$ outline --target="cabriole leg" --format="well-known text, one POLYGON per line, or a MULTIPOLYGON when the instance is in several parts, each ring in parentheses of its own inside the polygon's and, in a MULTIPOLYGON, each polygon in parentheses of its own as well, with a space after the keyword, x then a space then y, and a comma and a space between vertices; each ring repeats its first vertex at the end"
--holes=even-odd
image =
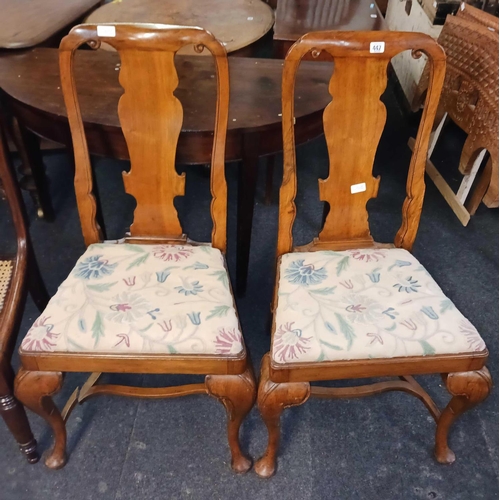
POLYGON ((238 375, 208 375, 205 380, 205 383, 208 394, 216 398, 225 406, 228 417, 228 439, 232 457, 231 463, 233 470, 239 473, 247 472, 252 467, 252 460, 243 454, 240 446, 239 433, 242 422, 253 406, 256 398, 256 384, 252 366, 249 359, 245 373, 238 375))
POLYGON ((52 469, 62 468, 66 462, 66 428, 60 412, 54 403, 51 396, 57 393, 62 388, 63 376, 61 372, 42 372, 28 371, 21 369, 17 375, 15 381, 15 395, 24 405, 47 421, 53 430, 55 442, 53 448, 45 461, 46 466, 52 469))
POLYGON ((451 426, 458 416, 481 402, 489 395, 492 385, 491 375, 488 368, 484 367, 477 371, 451 373, 443 376, 444 381, 448 390, 451 394, 452 398, 440 417, 437 425, 436 436, 435 455, 438 462, 445 464, 452 464, 455 460, 455 454, 448 446, 448 436, 451 426))
POLYGON ((270 380, 269 376, 270 358, 268 353, 263 357, 258 393, 258 404, 261 415, 266 425, 268 432, 268 443, 267 448, 263 457, 259 459, 255 465, 255 469, 258 475, 265 478, 272 476, 276 468, 276 460, 280 436, 280 416, 284 409, 293 406, 297 406, 303 404, 310 397, 310 384, 306 382, 284 383, 275 383, 270 380))

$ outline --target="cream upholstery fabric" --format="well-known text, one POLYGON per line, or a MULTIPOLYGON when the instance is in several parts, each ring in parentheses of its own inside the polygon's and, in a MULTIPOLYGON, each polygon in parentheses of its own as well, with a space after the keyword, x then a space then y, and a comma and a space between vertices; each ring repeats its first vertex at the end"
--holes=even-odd
POLYGON ((104 243, 89 246, 68 277, 62 284, 42 315, 38 318, 22 342, 22 350, 28 351, 195 354, 212 354, 234 356, 243 351, 243 343, 223 256, 219 250, 205 246, 141 245, 104 243))
POLYGON ((368 249, 344 251, 324 251, 286 254, 281 258, 278 297, 272 348, 273 361, 279 363, 309 362, 435 355, 484 351, 486 347, 477 330, 457 309, 414 256, 402 249, 368 249))

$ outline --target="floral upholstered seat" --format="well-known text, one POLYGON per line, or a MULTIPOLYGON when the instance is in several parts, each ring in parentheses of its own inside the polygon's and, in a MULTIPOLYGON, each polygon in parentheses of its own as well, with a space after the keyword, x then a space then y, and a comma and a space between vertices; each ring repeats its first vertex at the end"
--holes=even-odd
POLYGON ((486 350, 485 344, 476 329, 456 308, 425 269, 412 254, 402 249, 366 249, 343 251, 324 251, 285 254, 281 257, 277 308, 275 318, 275 330, 272 351, 273 362, 280 363, 350 360, 466 353, 486 350))
POLYGON ((90 245, 68 277, 61 285, 43 313, 34 323, 22 343, 21 350, 28 351, 137 353, 192 354, 204 354, 236 356, 243 351, 243 342, 223 256, 219 250, 205 246, 143 245, 103 243, 90 245))

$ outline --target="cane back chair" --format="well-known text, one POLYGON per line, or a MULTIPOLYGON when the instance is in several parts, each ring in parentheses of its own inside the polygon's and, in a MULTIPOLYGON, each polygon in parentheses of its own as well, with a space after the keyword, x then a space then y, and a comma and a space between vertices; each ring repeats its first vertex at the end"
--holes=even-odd
POLYGON ((11 359, 25 304, 28 288, 36 305, 42 311, 48 303, 48 295, 41 277, 32 249, 26 222, 26 216, 21 194, 15 178, 13 166, 10 161, 6 136, 4 132, 4 118, 0 115, 0 189, 4 194, 11 213, 17 240, 17 255, 0 256, 0 413, 19 445, 21 451, 30 463, 38 462, 37 445, 32 433, 25 411, 14 396, 14 372, 11 365, 11 359))
POLYGON ((87 25, 74 27, 60 44, 60 64, 62 87, 70 124, 75 155, 75 191, 84 239, 88 248, 23 340, 20 350, 22 368, 16 378, 16 394, 24 404, 44 418, 51 426, 55 435, 55 444, 45 463, 50 468, 64 467, 66 438, 65 421, 76 403, 98 394, 113 394, 146 398, 165 398, 205 393, 216 397, 225 405, 228 415, 228 435, 234 471, 246 472, 252 463, 239 449, 239 427, 254 403, 256 391, 253 373, 245 348, 225 265, 227 202, 224 159, 229 99, 229 77, 226 50, 212 35, 201 28, 143 24, 87 25), (118 106, 118 113, 131 158, 131 171, 123 174, 125 189, 137 202, 130 231, 120 243, 103 242, 97 221, 90 160, 78 102, 73 70, 75 50, 85 43, 97 50, 103 41, 119 51, 121 62, 119 78, 124 91, 118 106), (178 82, 174 61, 176 51, 191 43, 199 53, 206 49, 214 56, 217 82, 217 100, 210 183, 212 196, 211 213, 213 223, 212 244, 196 244, 184 235, 174 205, 174 197, 184 195, 185 174, 179 175, 175 168, 175 153, 183 118, 182 105, 174 95, 178 82), (97 383, 101 372, 183 374, 205 374, 204 383, 150 389, 97 383), (61 388, 64 373, 72 371, 93 373, 81 389, 77 389, 61 413, 50 398, 61 388))
POLYGON ((279 419, 284 408, 304 403, 310 396, 336 398, 363 396, 394 390, 405 391, 421 399, 437 422, 436 455, 440 462, 450 463, 455 459, 447 444, 448 429, 456 416, 486 397, 490 390, 491 378, 485 364, 488 354, 483 341, 473 326, 460 314, 419 262, 410 253, 416 234, 423 202, 425 164, 430 134, 445 73, 445 55, 441 47, 427 35, 415 33, 379 32, 318 32, 305 35, 289 50, 284 63, 282 97, 284 160, 283 182, 280 191, 277 275, 273 308, 272 345, 262 362, 257 403, 270 436, 265 454, 255 465, 257 474, 266 478, 274 473, 279 440, 279 419), (391 58, 404 50, 411 50, 415 58, 425 53, 431 61, 430 85, 409 168, 401 225, 393 245, 376 243, 370 234, 366 203, 378 193, 379 179, 372 176, 374 158, 386 118, 386 108, 379 98, 387 86, 387 67, 391 58), (294 79, 302 57, 307 54, 318 56, 322 50, 329 53, 335 62, 329 90, 333 100, 324 111, 324 128, 329 155, 329 178, 319 181, 319 198, 330 206, 320 235, 305 247, 293 247, 292 231, 296 210, 294 201, 297 187, 294 135, 294 79), (443 413, 411 375, 441 373, 453 397, 443 413), (397 376, 396 380, 355 387, 329 388, 310 385, 313 381, 372 377, 397 376))

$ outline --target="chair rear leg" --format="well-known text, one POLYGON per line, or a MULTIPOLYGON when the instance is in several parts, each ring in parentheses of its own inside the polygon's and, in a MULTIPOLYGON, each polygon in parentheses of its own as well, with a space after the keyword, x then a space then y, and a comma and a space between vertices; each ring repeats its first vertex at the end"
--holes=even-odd
POLYGON ((57 393, 62 388, 63 376, 61 372, 28 371, 21 369, 17 375, 15 381, 15 395, 25 406, 39 415, 50 425, 53 431, 55 440, 54 446, 50 453, 45 461, 46 466, 52 469, 58 469, 63 467, 66 462, 66 432, 65 423, 60 412, 52 400, 51 396, 57 393))
POLYGON ((25 455, 29 463, 34 463, 38 462, 39 458, 37 451, 37 444, 32 433, 24 408, 13 395, 13 380, 14 378, 12 369, 9 365, 0 372, 0 414, 16 440, 22 453, 25 455))

